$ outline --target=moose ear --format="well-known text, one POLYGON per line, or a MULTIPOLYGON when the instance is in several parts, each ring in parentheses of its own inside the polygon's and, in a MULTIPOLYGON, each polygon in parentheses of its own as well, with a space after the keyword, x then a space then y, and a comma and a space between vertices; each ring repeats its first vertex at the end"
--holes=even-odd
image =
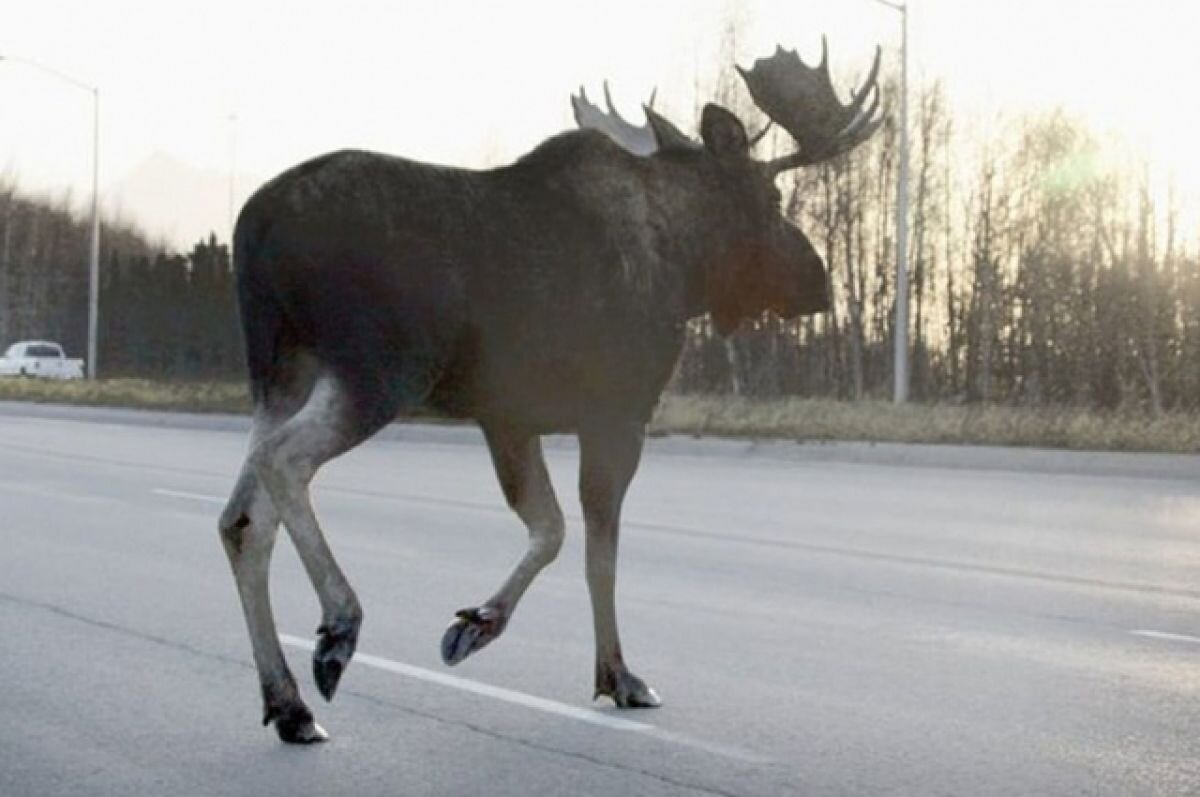
POLYGON ((743 124, 733 113, 718 105, 709 103, 703 108, 701 120, 701 136, 706 148, 715 155, 723 157, 733 156, 746 157, 749 151, 749 139, 743 124))

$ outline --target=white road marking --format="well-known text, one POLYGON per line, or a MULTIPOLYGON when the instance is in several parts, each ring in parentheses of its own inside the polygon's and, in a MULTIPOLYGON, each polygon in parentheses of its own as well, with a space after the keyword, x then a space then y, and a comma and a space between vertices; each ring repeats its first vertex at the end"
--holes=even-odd
POLYGON ((1200 644, 1200 637, 1182 634, 1151 630, 1140 629, 1129 631, 1133 635, 1147 638, 1178 642, 1183 642, 1193 644, 1200 644))
MULTIPOLYGON (((617 730, 644 732, 654 727, 647 724, 609 716, 596 711, 581 708, 464 678, 434 671, 364 653, 356 653, 353 662, 392 673, 522 706, 528 708, 617 730)), ((281 641, 285 644, 311 651, 315 644, 310 640, 286 634, 280 634, 281 641)))
MULTIPOLYGON (((358 651, 352 660, 356 663, 391 673, 458 690, 554 715, 614 730, 637 733, 709 753, 752 763, 765 764, 769 759, 751 752, 708 742, 662 729, 650 724, 611 716, 595 710, 582 708, 465 678, 434 671, 358 651)), ((316 646, 311 640, 287 634, 280 634, 279 639, 284 644, 310 651, 316 646)))
POLYGON ((214 496, 160 488, 154 488, 151 493, 168 497, 179 498, 210 503, 224 503, 225 499, 214 496))

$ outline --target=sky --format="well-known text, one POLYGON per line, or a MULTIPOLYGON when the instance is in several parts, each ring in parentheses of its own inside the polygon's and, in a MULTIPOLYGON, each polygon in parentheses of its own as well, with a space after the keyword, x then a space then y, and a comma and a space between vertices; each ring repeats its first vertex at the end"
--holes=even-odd
MULTIPOLYGON (((0 9, 0 171, 26 190, 61 197, 82 208, 91 189, 92 95, 20 60, 37 62, 100 89, 101 197, 106 214, 118 214, 180 248, 212 230, 226 236, 230 212, 263 180, 308 157, 342 147, 364 147, 434 162, 480 167, 513 159, 571 123, 568 96, 583 83, 598 97, 605 78, 628 116, 638 118, 637 106, 657 86, 659 105, 684 129, 695 129, 696 87, 732 65, 717 62, 721 28, 730 7, 748 21, 736 56, 744 66, 782 44, 814 58, 826 33, 836 71, 846 76, 864 70, 875 44, 898 45, 900 14, 874 0, 610 0, 585 3, 508 0, 504 2, 276 2, 233 0, 135 2, 131 0, 5 0, 0 9)), ((1200 3, 1181 0, 910 0, 911 90, 940 79, 959 113, 984 132, 996 118, 1061 107, 1104 135, 1117 135, 1149 156, 1158 175, 1172 174, 1181 192, 1200 197, 1200 110, 1193 87, 1200 68, 1200 3)), ((885 59, 884 70, 899 70, 895 56, 885 59)))

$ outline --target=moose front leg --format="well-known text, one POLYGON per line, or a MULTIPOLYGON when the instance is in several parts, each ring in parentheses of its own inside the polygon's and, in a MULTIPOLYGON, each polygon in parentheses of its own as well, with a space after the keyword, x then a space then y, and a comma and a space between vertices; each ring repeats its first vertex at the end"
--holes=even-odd
POLYGON ((527 526, 529 533, 527 550, 500 589, 481 606, 461 610, 445 632, 441 645, 442 658, 447 665, 456 664, 494 640, 503 632, 517 604, 538 573, 555 559, 563 543, 565 523, 549 477, 538 437, 496 424, 484 424, 483 429, 502 490, 509 505, 527 526))
POLYGON ((581 454, 580 491, 586 531, 586 575, 592 603, 596 644, 595 697, 608 694, 620 708, 656 707, 662 704, 659 695, 629 670, 624 661, 617 626, 615 603, 615 586, 620 514, 625 492, 639 464, 645 430, 641 423, 622 422, 589 425, 581 430, 579 437, 581 454))

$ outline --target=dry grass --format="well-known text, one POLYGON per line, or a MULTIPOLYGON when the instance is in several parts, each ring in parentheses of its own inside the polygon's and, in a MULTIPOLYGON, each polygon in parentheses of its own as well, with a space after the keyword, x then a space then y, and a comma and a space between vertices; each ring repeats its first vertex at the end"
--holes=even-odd
POLYGON ((1021 408, 1001 406, 897 405, 875 401, 852 403, 823 400, 797 399, 754 401, 721 397, 674 396, 664 400, 654 420, 651 431, 700 435, 828 441, 906 442, 1045 447, 1063 449, 1200 453, 1200 414, 1170 413, 1158 418, 1133 413, 1102 413, 1072 408, 1021 408))
POLYGON ((229 382, 162 382, 139 379, 121 379, 60 381, 18 378, 0 378, 0 400, 97 406, 122 407, 174 411, 239 413, 248 412, 250 405, 247 388, 244 384, 229 382))
MULTIPOLYGON (((825 441, 912 442, 1044 447, 1064 449, 1200 453, 1200 414, 1171 413, 1157 419, 1137 413, 1101 413, 1070 408, 1032 409, 999 406, 897 405, 873 401, 854 403, 808 399, 758 401, 720 397, 667 396, 652 421, 651 433, 825 441)), ((9 378, 0 380, 0 400, 124 407, 179 411, 243 413, 250 409, 245 384, 230 382, 160 382, 130 379, 60 382, 9 378)))

